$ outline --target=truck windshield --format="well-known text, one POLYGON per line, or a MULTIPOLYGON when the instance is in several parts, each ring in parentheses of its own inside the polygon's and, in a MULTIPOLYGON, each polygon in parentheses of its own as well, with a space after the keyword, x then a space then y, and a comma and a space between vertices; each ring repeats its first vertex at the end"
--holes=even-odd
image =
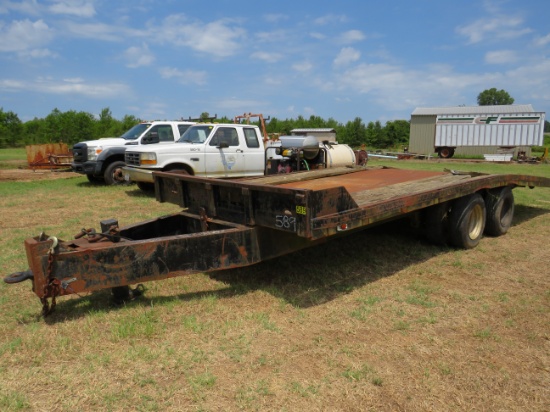
POLYGON ((151 125, 150 123, 141 123, 134 126, 130 129, 120 136, 126 140, 134 140, 136 139, 144 133, 151 125))
POLYGON ((210 125, 200 125, 196 126, 193 126, 189 128, 182 134, 180 138, 177 142, 180 143, 204 143, 208 137, 212 130, 214 126, 210 125))

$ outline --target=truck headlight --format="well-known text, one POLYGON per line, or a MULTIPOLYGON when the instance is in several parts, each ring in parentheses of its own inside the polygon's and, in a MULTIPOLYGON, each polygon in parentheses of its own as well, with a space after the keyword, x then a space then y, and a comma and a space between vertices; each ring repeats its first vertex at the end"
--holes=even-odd
POLYGON ((103 150, 101 146, 89 146, 87 149, 87 154, 88 160, 94 161, 97 160, 97 157, 102 151, 103 150))
POLYGON ((156 165, 157 161, 156 154, 151 152, 147 152, 143 153, 140 153, 140 164, 143 165, 156 165))

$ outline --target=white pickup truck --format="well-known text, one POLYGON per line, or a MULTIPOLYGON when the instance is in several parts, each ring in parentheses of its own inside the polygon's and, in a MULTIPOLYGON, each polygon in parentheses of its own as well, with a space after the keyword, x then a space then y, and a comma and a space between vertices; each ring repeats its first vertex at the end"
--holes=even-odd
POLYGON ((90 182, 96 183, 103 182, 110 185, 124 183, 124 177, 121 169, 124 165, 124 153, 128 147, 132 147, 154 143, 171 144, 180 137, 190 125, 196 123, 192 121, 154 121, 138 123, 120 137, 112 138, 103 138, 98 140, 79 142, 73 146, 73 157, 72 170, 78 173, 85 174, 90 182))
POLYGON ((258 126, 246 124, 199 123, 189 127, 176 143, 160 146, 156 145, 137 148, 128 148, 125 153, 126 166, 122 168, 125 179, 137 183, 141 190, 152 190, 154 181, 153 171, 176 171, 187 174, 218 178, 262 176, 267 174, 286 173, 301 170, 307 170, 356 164, 355 152, 348 146, 335 143, 320 142, 313 136, 282 136, 276 141, 264 141, 258 126))

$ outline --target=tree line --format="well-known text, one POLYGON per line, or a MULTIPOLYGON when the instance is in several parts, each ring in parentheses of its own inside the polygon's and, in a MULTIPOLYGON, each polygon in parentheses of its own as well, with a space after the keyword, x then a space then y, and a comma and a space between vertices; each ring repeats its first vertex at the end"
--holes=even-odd
MULTIPOLYGON (((15 112, 0 110, 0 148, 17 147, 23 147, 27 145, 51 143, 66 143, 69 147, 78 142, 106 137, 112 137, 119 136, 143 119, 130 115, 125 115, 121 120, 113 118, 110 108, 103 108, 98 117, 87 112, 71 110, 63 112, 56 108, 44 118, 35 118, 23 123, 15 112)), ((363 145, 369 148, 378 148, 385 149, 409 144, 409 121, 405 120, 388 121, 384 125, 379 121, 366 123, 359 117, 344 124, 338 122, 331 118, 327 120, 313 115, 308 118, 300 117, 288 119, 271 118, 266 123, 267 134, 290 135, 291 130, 298 128, 330 128, 335 129, 338 141, 356 147, 363 145)), ((215 119, 217 122, 232 123, 234 118, 223 117, 215 119)), ((209 114, 205 112, 200 115, 201 119, 209 118, 209 114)))
MULTIPOLYGON (((69 147, 78 142, 106 137, 118 137, 142 120, 132 115, 126 115, 120 120, 114 118, 109 108, 103 108, 98 116, 82 111, 78 112, 73 110, 62 112, 56 108, 44 118, 37 118, 23 123, 15 113, 0 108, 0 148, 15 147, 23 147, 27 145, 50 143, 66 143, 69 147)), ((269 134, 290 135, 292 129, 303 128, 330 128, 335 130, 339 142, 348 144, 353 147, 359 147, 364 145, 369 149, 393 149, 400 150, 409 144, 410 122, 406 120, 399 120, 389 121, 383 124, 379 121, 371 121, 366 124, 362 119, 358 117, 343 124, 331 118, 325 119, 313 115, 308 118, 300 117, 288 119, 271 118, 266 123, 266 129, 269 134)), ((215 121, 226 123, 231 123, 234 119, 223 116, 215 121)), ((550 134, 550 123, 546 120, 544 131, 550 134)), ((204 111, 199 118, 204 119, 209 118, 209 114, 204 111)))

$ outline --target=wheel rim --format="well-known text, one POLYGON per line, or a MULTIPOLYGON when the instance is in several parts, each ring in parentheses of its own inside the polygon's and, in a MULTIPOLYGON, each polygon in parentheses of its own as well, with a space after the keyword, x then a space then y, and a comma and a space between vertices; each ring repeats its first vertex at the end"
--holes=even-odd
POLYGON ((123 168, 118 167, 113 170, 112 177, 114 182, 120 183, 124 182, 124 175, 122 169, 123 168))
POLYGON ((468 228, 468 233, 469 237, 473 240, 478 238, 481 234, 483 230, 483 208, 479 205, 475 205, 471 212, 469 217, 468 228))

